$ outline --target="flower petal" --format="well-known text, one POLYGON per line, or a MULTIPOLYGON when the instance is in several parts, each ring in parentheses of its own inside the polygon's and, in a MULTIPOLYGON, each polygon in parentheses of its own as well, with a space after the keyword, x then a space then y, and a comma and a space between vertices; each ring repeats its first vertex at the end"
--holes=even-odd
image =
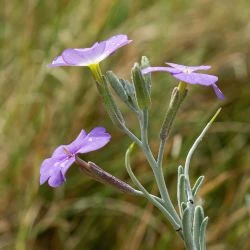
POLYGON ((81 147, 77 152, 78 153, 85 153, 97 150, 97 149, 101 148, 107 144, 110 140, 111 137, 109 133, 106 132, 105 128, 101 127, 96 127, 86 136, 82 142, 82 146, 81 147))
POLYGON ((207 86, 212 86, 216 94, 219 99, 224 99, 224 95, 222 92, 215 83, 218 79, 218 77, 212 75, 197 73, 182 73, 180 74, 173 74, 174 77, 184 82, 186 82, 190 84, 197 84, 207 86))
POLYGON ((174 77, 184 82, 191 84, 198 84, 208 86, 215 84, 215 83, 218 79, 218 77, 212 75, 197 73, 176 73, 178 74, 173 74, 174 77))
POLYGON ((44 184, 48 179, 48 184, 52 187, 56 187, 61 185, 62 184, 66 181, 66 179, 65 175, 70 166, 72 165, 75 160, 74 157, 69 157, 71 158, 66 158, 62 160, 60 160, 53 158, 49 158, 43 161, 43 162, 40 169, 40 185, 44 184))
POLYGON ((63 176, 61 171, 60 169, 56 169, 54 174, 50 176, 49 180, 48 181, 49 186, 54 187, 58 187, 64 183, 65 181, 64 176, 63 176))
POLYGON ((183 72, 187 71, 187 69, 190 73, 191 72, 198 70, 207 70, 211 68, 211 66, 202 65, 200 66, 188 66, 172 63, 167 63, 169 62, 165 63, 170 66, 183 72))
POLYGON ((57 57, 53 60, 51 64, 48 65, 48 67, 52 67, 67 66, 72 66, 70 65, 63 60, 62 56, 59 56, 57 57))
POLYGON ((53 152, 52 157, 53 158, 61 159, 67 156, 68 156, 66 152, 65 153, 65 149, 71 153, 71 154, 75 154, 79 149, 81 147, 85 137, 86 137, 87 134, 85 130, 81 130, 80 134, 77 137, 73 142, 67 145, 62 145, 60 146, 53 152))
POLYGON ((192 72, 198 70, 208 70, 212 67, 208 65, 202 65, 200 66, 187 66, 188 69, 192 72))
POLYGON ((86 59, 82 56, 80 54, 77 50, 70 48, 65 50, 62 53, 62 57, 65 62, 69 65, 74 66, 80 66, 86 59))
POLYGON ((213 84, 212 86, 216 94, 219 99, 224 99, 225 97, 221 90, 219 88, 216 84, 213 84))
POLYGON ((97 64, 102 60, 101 58, 104 52, 105 48, 105 44, 103 41, 102 43, 98 43, 94 44, 91 48, 81 49, 66 49, 62 54, 64 61, 74 66, 87 66, 93 64, 97 64))
POLYGON ((40 185, 44 184, 50 177, 54 175, 58 175, 58 171, 61 171, 60 167, 58 167, 58 164, 60 164, 60 161, 56 160, 58 159, 49 158, 47 159, 46 159, 42 162, 40 170, 40 185))
POLYGON ((71 166, 75 161, 75 157, 73 156, 69 158, 60 165, 62 174, 64 178, 64 181, 66 181, 66 176, 65 178, 66 173, 71 166))
POLYGON ((105 45, 105 50, 102 57, 102 60, 109 56, 110 54, 114 53, 117 49, 126 45, 132 42, 132 40, 128 40, 128 39, 127 35, 120 34, 115 36, 114 36, 110 38, 105 41, 102 42, 104 42, 106 46, 105 45))
POLYGON ((169 67, 149 67, 145 68, 141 70, 142 74, 147 74, 151 72, 164 71, 175 74, 176 73, 181 73, 182 71, 169 67))
POLYGON ((51 158, 47 158, 49 159, 45 159, 42 163, 40 169, 40 185, 44 184, 48 179, 51 174, 50 167, 51 165, 55 164, 56 160, 51 158))
POLYGON ((166 64, 174 68, 179 70, 180 71, 186 70, 187 66, 173 63, 166 62, 166 64))

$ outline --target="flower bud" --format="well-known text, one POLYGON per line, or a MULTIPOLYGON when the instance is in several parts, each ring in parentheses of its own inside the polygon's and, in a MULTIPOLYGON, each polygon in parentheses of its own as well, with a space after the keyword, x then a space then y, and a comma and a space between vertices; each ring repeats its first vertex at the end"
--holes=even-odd
POLYGON ((132 69, 132 77, 135 88, 138 105, 141 109, 146 109, 150 107, 151 102, 149 90, 147 84, 147 83, 141 72, 141 69, 138 63, 135 63, 134 67, 132 69))
MULTIPOLYGON (((151 77, 151 73, 149 73, 144 75, 143 76, 145 80, 146 84, 146 88, 147 87, 149 93, 151 93, 152 82, 151 77)), ((148 58, 146 56, 142 56, 141 61, 141 69, 143 69, 149 67, 150 67, 150 63, 148 58)))
POLYGON ((135 92, 134 87, 130 82, 123 79, 119 79, 112 71, 108 71, 107 73, 106 71, 106 77, 111 86, 123 102, 132 110, 136 112, 137 112, 138 108, 135 99, 135 92))
POLYGON ((111 71, 107 71, 109 72, 106 72, 106 76, 110 84, 116 93, 121 99, 122 100, 126 103, 128 101, 128 97, 123 85, 119 78, 111 71))
POLYGON ((103 77, 103 85, 97 84, 97 87, 100 93, 103 98, 106 108, 107 111, 113 123, 119 128, 123 128, 125 121, 121 112, 117 106, 111 93, 108 86, 107 79, 104 75, 103 77))

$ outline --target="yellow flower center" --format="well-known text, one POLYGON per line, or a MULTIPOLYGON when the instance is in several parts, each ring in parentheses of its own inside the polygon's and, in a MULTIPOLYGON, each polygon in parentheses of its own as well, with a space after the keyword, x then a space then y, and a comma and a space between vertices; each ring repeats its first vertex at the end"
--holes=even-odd
POLYGON ((188 74, 192 73, 192 70, 188 68, 187 68, 183 70, 183 72, 188 74))

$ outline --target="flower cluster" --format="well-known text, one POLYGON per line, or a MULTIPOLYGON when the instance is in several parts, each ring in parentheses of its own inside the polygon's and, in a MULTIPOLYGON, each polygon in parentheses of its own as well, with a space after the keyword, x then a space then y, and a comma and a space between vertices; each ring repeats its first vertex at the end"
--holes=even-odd
MULTIPOLYGON (((51 157, 42 162, 40 170, 40 184, 44 184, 47 180, 50 186, 57 187, 66 181, 66 173, 70 167, 76 160, 77 154, 87 153, 101 148, 109 142, 111 136, 101 127, 97 127, 88 134, 83 130, 71 144, 59 146, 54 152, 51 157)), ((96 42, 91 48, 72 48, 64 50, 59 56, 54 59, 52 63, 48 65, 49 67, 72 66, 86 66, 90 68, 97 82, 102 81, 102 75, 99 67, 99 63, 120 48, 128 44, 132 41, 128 39, 127 35, 120 34, 100 42, 96 42)), ((224 95, 223 94, 216 84, 218 77, 208 74, 196 73, 197 70, 207 70, 211 68, 210 66, 187 66, 171 63, 167 63, 168 67, 144 67, 140 72, 136 75, 138 79, 141 79, 139 74, 147 74, 156 71, 165 71, 171 74, 175 78, 183 82, 190 84, 196 84, 213 87, 214 91, 219 99, 223 99, 224 95)), ((121 81, 117 90, 123 97, 123 86, 127 88, 126 81, 121 81)))

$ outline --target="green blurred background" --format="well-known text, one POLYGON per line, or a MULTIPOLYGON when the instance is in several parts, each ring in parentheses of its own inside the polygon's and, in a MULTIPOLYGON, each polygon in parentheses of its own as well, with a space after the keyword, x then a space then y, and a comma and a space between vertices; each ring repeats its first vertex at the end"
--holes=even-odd
MULTIPOLYGON (((130 78, 130 68, 143 54, 150 58, 152 65, 164 65, 165 61, 194 65, 204 64, 213 65, 211 73, 220 77, 218 84, 226 96, 226 101, 218 101, 212 89, 199 86, 192 86, 178 116, 167 147, 164 168, 167 183, 175 204, 176 174, 178 165, 184 162, 188 149, 211 115, 221 105, 222 112, 195 154, 191 169, 192 180, 200 174, 206 175, 205 184, 200 191, 198 202, 202 203, 209 218, 208 235, 208 249, 215 250, 250 249, 250 199, 248 195, 250 188, 250 99, 249 77, 250 71, 250 0, 174 0, 170 1, 162 0, 60 0, 2 0, 0 10, 0 100, 1 104, 0 131, 0 250, 62 250, 128 250, 183 249, 183 245, 176 234, 160 213, 143 199, 119 193, 110 187, 97 183, 80 173, 76 166, 70 169, 66 185, 54 190, 46 185, 39 187, 39 167, 42 160, 50 155, 58 145, 68 143, 84 128, 88 131, 98 125, 104 125, 112 135, 112 142, 99 151, 83 155, 83 159, 91 160, 123 180, 130 181, 124 167, 124 153, 130 142, 122 133, 113 126, 105 111, 89 72, 86 68, 74 67, 48 69, 47 64, 64 49, 70 47, 87 47, 98 41, 119 33, 126 34, 135 41, 101 63, 102 70, 112 70, 124 78, 130 78)), ((153 151, 158 152, 158 133, 166 105, 176 81, 167 74, 153 74, 153 103, 151 111, 150 138, 153 151)), ((147 188, 157 194, 150 169, 140 151, 134 155, 133 168, 147 188)), ((122 106, 130 127, 136 134, 137 126, 135 118, 122 106)))

